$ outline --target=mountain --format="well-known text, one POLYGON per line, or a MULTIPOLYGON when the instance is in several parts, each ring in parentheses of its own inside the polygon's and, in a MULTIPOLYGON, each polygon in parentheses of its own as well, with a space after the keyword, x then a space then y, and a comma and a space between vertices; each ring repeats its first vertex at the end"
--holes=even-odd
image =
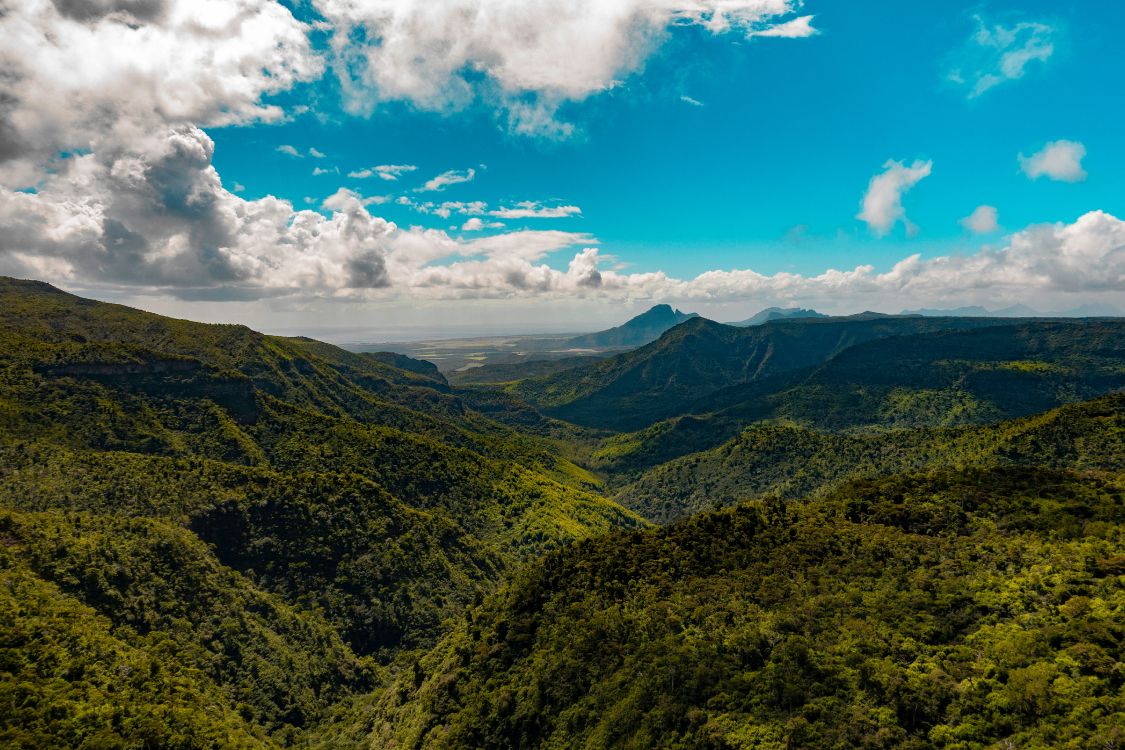
POLYGON ((1125 604, 1125 551, 1116 535, 1125 519, 1121 477, 1011 467, 907 474, 853 483, 803 502, 756 501, 653 531, 618 533, 572 545, 530 566, 456 626, 436 649, 398 677, 391 688, 356 711, 350 731, 337 730, 330 747, 514 748, 593 747, 603 748, 1086 747, 1119 745, 1125 705, 1118 672, 1125 632, 1118 608, 1125 604))
POLYGON ((797 318, 822 318, 828 316, 811 309, 769 307, 742 321, 729 323, 726 325, 741 327, 756 326, 774 320, 797 318))
POLYGON ((893 337, 1000 325, 1004 322, 986 319, 862 316, 858 318, 812 318, 772 321, 769 325, 744 328, 728 326, 699 318, 680 324, 649 345, 598 362, 540 378, 530 378, 513 385, 511 390, 550 416, 592 427, 619 430, 637 430, 664 419, 687 413, 701 413, 691 405, 723 389, 747 384, 779 390, 798 371, 824 363, 835 355, 862 342, 893 337))
POLYGON ((988 317, 995 316, 995 314, 980 306, 963 306, 955 308, 924 308, 909 310, 903 310, 901 315, 915 315, 931 317, 988 317))
POLYGON ((700 317, 695 313, 684 313, 665 304, 659 304, 621 325, 607 330, 575 337, 565 342, 566 348, 581 349, 610 349, 642 346, 656 339, 666 331, 685 321, 700 317))
POLYGON ((1125 317, 1125 311, 1118 307, 1107 303, 1091 303, 1060 311, 1053 314, 1063 317, 1125 317))
POLYGON ((1046 313, 1042 313, 1025 305, 1019 304, 993 311, 977 306, 962 307, 947 309, 938 309, 926 308, 914 310, 903 310, 902 315, 943 316, 998 317, 1078 318, 1089 317, 1125 317, 1125 311, 1106 303, 1091 303, 1075 307, 1046 313))
POLYGON ((1125 324, 1119 321, 1023 322, 1004 321, 997 325, 961 331, 953 330, 871 340, 846 349, 818 365, 713 390, 692 401, 676 404, 675 415, 637 430, 612 436, 595 449, 589 461, 615 488, 636 481, 646 470, 676 458, 718 447, 756 423, 781 423, 823 432, 843 434, 983 424, 1037 413, 1125 388, 1120 364, 1125 360, 1125 324))

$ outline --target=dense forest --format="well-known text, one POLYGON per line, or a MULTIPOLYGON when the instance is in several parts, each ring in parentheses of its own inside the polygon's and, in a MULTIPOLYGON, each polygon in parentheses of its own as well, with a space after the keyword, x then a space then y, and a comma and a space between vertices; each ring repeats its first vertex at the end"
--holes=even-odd
POLYGON ((690 317, 645 346, 605 358, 579 357, 559 365, 508 365, 451 383, 430 363, 388 353, 355 353, 310 339, 268 336, 237 325, 204 325, 75 297, 38 282, 0 280, 0 746, 16 748, 559 748, 1040 748, 1125 747, 1125 395, 1125 323, 1119 322, 867 316, 780 319, 743 329, 690 317))

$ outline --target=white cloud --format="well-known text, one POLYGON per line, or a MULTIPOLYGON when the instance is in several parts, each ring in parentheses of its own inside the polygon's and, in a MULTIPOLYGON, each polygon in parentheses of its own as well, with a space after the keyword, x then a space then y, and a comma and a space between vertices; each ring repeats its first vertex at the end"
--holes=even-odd
POLYGON ((415 189, 415 192, 427 192, 442 191, 448 186, 472 181, 476 175, 475 169, 470 168, 464 171, 450 170, 440 174, 429 180, 422 186, 415 189))
POLYGON ((262 99, 320 75, 324 66, 305 38, 309 29, 280 4, 266 0, 100 0, 93 2, 26 0, 0 13, 0 149, 0 268, 9 273, 94 284, 170 290, 175 295, 249 299, 284 292, 370 288, 386 285, 385 243, 397 230, 393 224, 368 214, 359 201, 340 201, 329 218, 270 196, 249 202, 224 189, 212 162, 213 142, 199 127, 281 121, 288 113, 262 99))
POLYGON ((1069 224, 1034 226, 1012 235, 1001 248, 986 247, 973 254, 941 256, 930 259, 910 255, 883 273, 866 264, 850 270, 831 269, 809 276, 783 272, 768 276, 751 270, 708 271, 690 279, 677 279, 662 273, 626 273, 617 265, 608 267, 591 236, 564 232, 511 232, 473 241, 457 241, 440 232, 413 231, 392 241, 387 266, 393 285, 405 295, 437 299, 592 296, 613 301, 676 300, 699 303, 717 303, 750 299, 765 304, 798 302, 839 306, 842 299, 856 308, 887 306, 897 309, 918 302, 935 303, 956 299, 1000 299, 1029 294, 1125 293, 1125 222, 1096 210, 1069 224), (563 271, 543 263, 543 257, 575 245, 582 246, 563 271), (441 257, 454 261, 435 266, 427 264, 441 257))
POLYGON ((194 0, 67 2, 24 0, 0 12, 0 103, 0 160, 5 162, 1 183, 33 185, 45 165, 62 152, 86 152, 124 148, 141 151, 167 137, 167 126, 216 126, 283 119, 286 113, 279 105, 263 103, 262 98, 321 75, 322 63, 305 38, 308 27, 296 20, 283 5, 267 0, 194 0))
POLYGON ((866 193, 862 201, 862 209, 856 217, 865 222, 872 233, 878 236, 885 236, 897 222, 902 221, 910 235, 916 230, 906 216, 902 203, 902 196, 921 180, 931 174, 932 161, 915 160, 908 168, 901 161, 889 160, 883 165, 884 171, 871 179, 866 193))
POLYGON ((477 217, 471 217, 461 226, 461 230, 466 232, 473 231, 480 231, 484 229, 489 229, 502 228, 506 225, 502 222, 485 222, 477 217))
POLYGON ((376 176, 385 181, 396 181, 404 174, 417 170, 416 165, 402 165, 386 164, 377 166, 370 168, 365 168, 347 173, 350 178, 364 179, 376 176))
POLYGON ((326 168, 317 166, 312 172, 312 176, 319 176, 333 174, 339 174, 339 167, 328 167, 326 168))
POLYGON ((1044 176, 1056 181, 1071 182, 1081 182, 1088 176, 1081 163, 1086 154, 1085 146, 1081 143, 1067 140, 1059 140, 1048 143, 1039 151, 1026 158, 1022 153, 1018 156, 1022 171, 1030 178, 1035 179, 1044 176))
POLYGON ((490 211, 490 215, 498 218, 511 219, 534 218, 564 218, 581 215, 581 209, 575 205, 545 206, 535 201, 523 201, 512 207, 506 207, 490 211))
POLYGON ((735 33, 747 38, 757 36, 799 37, 814 34, 809 16, 793 17, 800 0, 543 0, 533 3, 513 0, 313 0, 316 7, 333 26, 334 67, 352 111, 368 112, 380 101, 404 100, 424 109, 452 112, 481 99, 498 110, 512 132, 565 139, 574 131, 573 125, 558 120, 561 105, 610 89, 638 70, 675 26, 699 26, 712 34, 735 33))
POLYGON ((308 152, 311 157, 318 158, 325 158, 326 154, 320 151, 314 147, 310 147, 308 152))
POLYGON ((170 132, 159 145, 146 155, 124 154, 110 160, 90 154, 67 159, 56 172, 45 177, 34 194, 0 188, 0 269, 17 275, 74 280, 87 284, 106 284, 165 289, 179 296, 244 299, 275 294, 380 287, 388 283, 385 261, 388 243, 398 232, 394 224, 368 214, 359 196, 338 194, 325 203, 334 213, 328 218, 316 212, 297 210, 288 202, 271 196, 249 202, 223 189, 212 163, 212 139, 195 127, 170 132))
POLYGON ((998 213, 995 207, 987 205, 980 205, 968 216, 962 219, 960 223, 968 230, 976 234, 987 234, 995 232, 999 229, 998 218, 998 213))
POLYGON ((704 107, 704 104, 698 100, 692 97, 683 94, 680 98, 681 101, 695 107, 704 107))
POLYGON ((404 174, 417 170, 417 166, 413 165, 402 165, 387 164, 374 167, 375 173, 382 179, 388 181, 394 181, 404 174))
POLYGON ((303 154, 293 146, 288 144, 283 144, 274 149, 278 152, 297 158, 303 158, 303 154))
POLYGON ((1057 29, 1046 23, 1025 21, 1008 26, 1001 24, 990 24, 979 15, 974 18, 976 25, 976 30, 966 45, 957 55, 957 63, 948 75, 951 81, 967 88, 969 98, 975 98, 1005 82, 1022 78, 1028 65, 1034 62, 1044 63, 1052 56, 1057 29))
POLYGON ((819 33, 811 24, 814 16, 806 15, 750 33, 750 36, 781 38, 792 39, 813 36, 819 33))
POLYGON ((344 211, 355 202, 365 207, 387 203, 390 196, 375 196, 365 197, 355 191, 341 187, 333 194, 324 199, 322 203, 322 208, 333 211, 344 211))
POLYGON ((236 181, 233 184, 232 191, 236 193, 240 193, 245 192, 246 189, 244 185, 236 181))

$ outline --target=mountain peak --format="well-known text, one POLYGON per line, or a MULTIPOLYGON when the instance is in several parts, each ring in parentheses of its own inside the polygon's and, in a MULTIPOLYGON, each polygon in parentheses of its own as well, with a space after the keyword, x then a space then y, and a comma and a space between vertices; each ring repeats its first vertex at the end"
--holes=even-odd
POLYGON ((699 317, 698 313, 685 313, 664 303, 655 305, 621 325, 604 331, 583 335, 570 339, 566 345, 572 348, 593 349, 627 348, 641 346, 655 340, 667 330, 685 321, 699 317))

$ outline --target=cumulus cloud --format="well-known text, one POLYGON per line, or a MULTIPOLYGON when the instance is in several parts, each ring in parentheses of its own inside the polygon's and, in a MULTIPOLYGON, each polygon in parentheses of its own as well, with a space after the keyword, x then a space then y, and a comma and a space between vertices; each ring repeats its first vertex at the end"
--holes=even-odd
POLYGON ((690 279, 678 279, 662 273, 626 273, 618 264, 609 264, 591 236, 564 232, 513 232, 471 241, 453 240, 440 231, 402 231, 390 244, 388 267, 393 285, 404 294, 441 299, 528 297, 593 297, 617 301, 670 300, 717 303, 750 299, 780 303, 804 301, 834 304, 845 298, 855 305, 906 304, 916 301, 939 301, 954 298, 996 298, 1029 292, 1062 294, 1125 293, 1125 222, 1096 210, 1068 224, 1034 226, 1011 235, 1001 247, 986 247, 973 254, 940 256, 928 260, 913 254, 882 273, 869 265, 808 275, 783 272, 768 276, 749 269, 709 271, 690 279), (543 261, 547 256, 574 246, 579 248, 563 270, 543 261), (437 266, 429 264, 440 257, 450 261, 437 266))
POLYGON ((577 206, 571 205, 545 206, 535 201, 522 201, 511 207, 503 207, 489 212, 491 216, 506 219, 539 218, 564 218, 581 215, 581 209, 577 206))
MULTIPOLYGON (((306 38, 309 28, 278 3, 261 0, 103 0, 75 3, 28 0, 0 14, 0 161, 0 272, 65 282, 156 290, 194 300, 317 295, 352 299, 594 297, 611 300, 789 300, 854 298, 926 300, 964 293, 1125 291, 1125 224, 1111 215, 1094 211, 1071 224, 1034 227, 1011 236, 1003 246, 964 256, 910 257, 881 273, 869 265, 808 275, 725 269, 682 280, 660 273, 631 273, 604 254, 591 233, 529 230, 460 237, 421 227, 403 228, 372 214, 371 207, 386 199, 341 188, 321 202, 321 211, 302 209, 274 196, 248 201, 225 188, 212 163, 214 144, 201 127, 284 119, 289 115, 269 97, 321 74, 321 64, 306 38)), ((459 95, 492 97, 533 131, 549 127, 559 104, 605 90, 636 69, 671 26, 694 25, 710 33, 788 36, 812 33, 787 0, 633 0, 523 3, 514 1, 322 0, 347 21, 334 32, 336 62, 351 54, 339 48, 344 28, 376 43, 358 45, 355 85, 375 90, 375 100, 404 99, 442 109, 459 95)), ((931 172, 930 162, 889 162, 871 182, 860 216, 878 234, 905 220, 901 195, 931 172)), ((398 201, 425 214, 465 217, 462 232, 499 228, 485 219, 579 215, 578 207, 527 202, 490 210, 482 201, 420 202, 404 195, 398 201)), ((472 169, 435 176, 422 189, 434 192, 476 176, 472 169)), ((408 165, 381 165, 370 174, 389 182, 407 172, 408 165)))
POLYGON ((210 138, 196 127, 169 132, 158 147, 145 155, 127 154, 111 159, 92 154, 69 158, 32 193, 1 189, 0 201, 0 268, 10 274, 98 283, 164 288, 181 296, 208 290, 211 297, 265 295, 281 292, 375 288, 389 283, 385 267, 387 244, 397 231, 394 224, 368 214, 359 195, 338 193, 324 203, 332 216, 294 208, 289 202, 272 197, 249 202, 224 189, 211 162, 214 147, 210 138))
POLYGON ((1003 83, 1022 78, 1028 66, 1033 63, 1044 63, 1052 56, 1057 29, 1046 23, 1026 21, 1007 26, 998 23, 992 24, 979 15, 974 17, 976 29, 968 42, 957 55, 957 61, 949 75, 951 81, 966 88, 968 97, 975 98, 1003 83))
POLYGON ((971 232, 977 234, 986 234, 995 232, 999 229, 998 218, 998 212, 995 207, 987 205, 980 205, 968 216, 961 220, 961 225, 971 232))
POLYGON ((813 15, 806 15, 750 33, 751 36, 767 37, 791 39, 813 36, 819 33, 812 25, 813 15))
POLYGON ((471 168, 464 171, 450 170, 440 174, 432 178, 414 191, 419 192, 429 192, 442 191, 449 186, 457 184, 469 182, 475 179, 476 173, 475 169, 471 168))
POLYGON ((389 196, 375 196, 365 197, 355 191, 341 187, 333 194, 324 199, 321 205, 323 209, 334 211, 342 211, 355 202, 365 207, 385 203, 389 200, 389 196))
POLYGON ((349 178, 364 179, 376 176, 385 181, 396 181, 404 174, 415 171, 418 168, 414 165, 399 165, 387 164, 353 171, 348 173, 349 178))
POLYGON ((1081 143, 1067 140, 1059 140, 1048 143, 1039 151, 1026 158, 1021 152, 1018 158, 1022 170, 1029 178, 1034 179, 1045 176, 1052 180, 1066 182, 1081 182, 1088 176, 1081 163, 1086 154, 1085 146, 1081 143))
POLYGON ((0 12, 0 103, 0 161, 0 269, 7 273, 83 283, 166 289, 179 296, 246 299, 302 290, 329 293, 386 285, 386 244, 398 231, 393 224, 369 214, 358 196, 337 196, 330 215, 300 209, 272 196, 248 202, 225 188, 212 163, 214 143, 199 127, 281 121, 288 113, 265 98, 320 75, 324 66, 307 41, 308 29, 281 4, 267 0, 103 0, 77 3, 27 0, 0 12))
POLYGON ((698 26, 713 34, 735 33, 747 38, 756 36, 797 37, 814 34, 810 16, 793 17, 800 0, 544 0, 532 4, 515 0, 313 0, 316 7, 331 24, 334 67, 352 111, 366 112, 382 101, 408 101, 424 109, 452 112, 481 99, 501 112, 512 132, 563 138, 573 133, 573 126, 557 117, 560 106, 615 87, 641 66, 674 26, 698 26))
POLYGON ((311 157, 316 158, 325 158, 326 154, 320 151, 314 147, 310 147, 308 152, 311 157))
POLYGON ((694 107, 704 107, 704 104, 698 100, 692 97, 683 94, 680 98, 681 101, 694 107))
POLYGON ((324 64, 307 41, 308 28, 279 3, 266 0, 104 0, 94 3, 70 3, 26 0, 0 12, 0 104, 0 161, 5 161, 3 183, 33 185, 45 165, 61 152, 95 152, 106 148, 144 150, 149 142, 158 148, 170 124, 209 126, 278 121, 286 117, 282 107, 262 102, 263 98, 320 75, 324 64))
POLYGON ((921 180, 930 175, 932 168, 932 161, 915 160, 910 166, 905 166, 901 161, 889 160, 883 165, 884 171, 872 178, 862 201, 862 209, 856 218, 865 222, 872 233, 880 237, 888 234, 895 224, 902 220, 909 234, 915 233, 916 229, 906 216, 901 197, 921 180))
POLYGON ((275 148, 277 152, 298 158, 303 158, 303 154, 293 146, 288 144, 282 144, 275 148))

